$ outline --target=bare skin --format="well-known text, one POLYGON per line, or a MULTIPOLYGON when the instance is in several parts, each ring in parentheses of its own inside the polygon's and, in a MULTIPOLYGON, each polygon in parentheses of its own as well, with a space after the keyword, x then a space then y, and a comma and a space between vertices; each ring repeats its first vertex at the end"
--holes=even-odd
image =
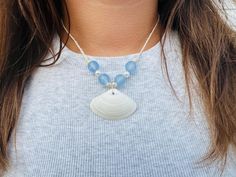
MULTIPOLYGON (((157 0, 95 0, 91 1, 85 0, 66 0, 70 17, 71 33, 76 39, 86 54, 96 56, 117 56, 130 54, 139 52, 147 37, 157 21, 157 0)), ((160 27, 159 25, 152 37, 145 49, 145 50, 155 45, 160 39, 160 27)), ((67 47, 76 52, 80 52, 75 45, 72 40, 69 40, 67 47)))

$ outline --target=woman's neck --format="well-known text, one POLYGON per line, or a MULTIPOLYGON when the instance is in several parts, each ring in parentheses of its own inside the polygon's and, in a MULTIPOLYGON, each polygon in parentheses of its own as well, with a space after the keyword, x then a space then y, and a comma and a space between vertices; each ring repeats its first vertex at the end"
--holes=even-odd
MULTIPOLYGON (((91 1, 85 0, 67 0, 67 4, 70 17, 71 33, 76 39, 87 55, 93 55, 106 56, 123 55, 133 53, 137 53, 145 42, 145 40, 157 21, 157 0, 95 0, 91 1)), ((153 35, 146 48, 150 48, 158 42, 160 38, 159 27, 153 35)), ((72 50, 79 52, 72 40, 69 41, 67 46, 72 50)))

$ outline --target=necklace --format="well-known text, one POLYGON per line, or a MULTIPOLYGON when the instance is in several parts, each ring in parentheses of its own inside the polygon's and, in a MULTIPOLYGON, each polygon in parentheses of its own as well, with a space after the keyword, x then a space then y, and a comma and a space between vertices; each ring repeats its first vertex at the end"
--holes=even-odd
POLYGON ((66 32, 75 44, 80 51, 86 63, 88 69, 93 75, 97 77, 100 84, 108 89, 107 91, 93 98, 90 104, 90 108, 92 112, 101 117, 108 120, 118 120, 126 118, 133 114, 137 109, 137 105, 135 101, 129 97, 118 90, 119 88, 123 86, 130 76, 135 75, 137 68, 137 63, 140 59, 143 52, 145 48, 156 28, 159 22, 159 15, 157 21, 157 22, 148 36, 144 44, 139 53, 138 57, 130 61, 125 64, 125 70, 123 74, 118 74, 112 79, 107 73, 103 73, 99 70, 100 66, 97 61, 89 59, 80 46, 76 40, 68 30, 62 21, 62 26, 66 32))

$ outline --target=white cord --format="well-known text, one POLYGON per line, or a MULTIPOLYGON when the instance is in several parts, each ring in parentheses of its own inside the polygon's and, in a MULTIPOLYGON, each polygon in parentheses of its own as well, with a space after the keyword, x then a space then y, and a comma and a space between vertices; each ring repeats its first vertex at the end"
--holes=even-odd
MULTIPOLYGON (((80 46, 77 41, 73 36, 67 29, 64 24, 62 20, 61 24, 62 22, 62 26, 66 32, 73 41, 82 54, 85 60, 86 64, 90 63, 89 62, 88 56, 85 54, 83 50, 80 46)), ((159 22, 159 15, 156 23, 148 37, 145 42, 139 53, 139 55, 137 59, 133 61, 138 62, 147 44, 151 38, 151 37, 153 34, 159 22)))
POLYGON ((139 53, 139 55, 138 59, 136 59, 137 62, 140 58, 147 44, 151 38, 151 37, 155 30, 159 22, 159 15, 156 23, 154 27, 148 37, 144 44, 139 53))

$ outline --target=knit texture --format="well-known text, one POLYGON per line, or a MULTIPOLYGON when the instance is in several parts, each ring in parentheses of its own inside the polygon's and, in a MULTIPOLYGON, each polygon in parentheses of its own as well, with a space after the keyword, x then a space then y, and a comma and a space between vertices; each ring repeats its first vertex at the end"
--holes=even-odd
MULTIPOLYGON (((39 67, 28 81, 25 88, 19 120, 16 131, 16 150, 13 135, 9 144, 10 168, 4 177, 218 177, 220 173, 220 167, 216 162, 209 165, 198 163, 208 150, 210 142, 208 128, 199 97, 194 89, 198 86, 191 87, 193 91, 193 113, 189 113, 189 105, 183 72, 180 42, 177 33, 171 31, 167 36, 164 48, 170 79, 178 97, 175 96, 169 84, 161 59, 161 46, 159 42, 150 48, 145 50, 137 66, 137 74, 128 79, 125 86, 121 91, 136 101, 138 108, 136 112, 126 119, 115 121, 105 120, 91 112, 89 105, 91 100, 98 95, 106 91, 98 82, 96 77, 89 73, 81 55, 64 48, 59 59, 54 65, 46 67, 39 67)), ((106 72, 113 77, 117 74, 124 72, 124 64, 138 56, 138 53, 121 56, 104 57, 100 56, 89 56, 101 65, 101 70, 106 72)), ((222 177, 236 177, 236 154, 229 148, 228 162, 222 177)), ((56 36, 53 45, 53 50, 57 51, 60 40, 56 36)), ((44 63, 51 63, 52 59, 44 63)))

